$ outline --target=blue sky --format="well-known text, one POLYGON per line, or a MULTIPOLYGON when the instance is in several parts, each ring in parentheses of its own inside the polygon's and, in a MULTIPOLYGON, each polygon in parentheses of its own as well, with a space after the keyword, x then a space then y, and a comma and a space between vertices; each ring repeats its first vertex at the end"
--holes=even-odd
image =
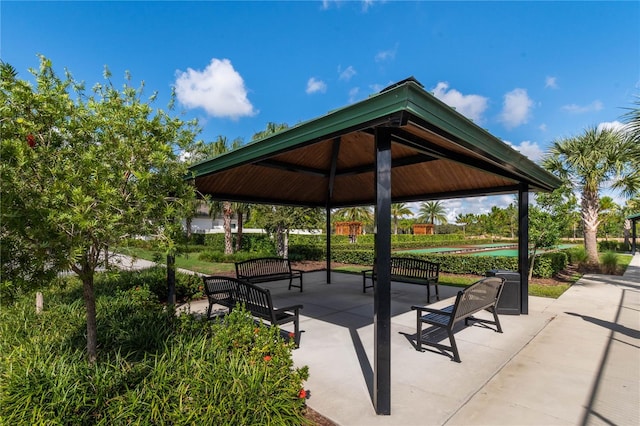
MULTIPOLYGON (((22 78, 29 79, 28 68, 38 67, 37 53, 48 57, 60 73, 66 68, 79 80, 84 80, 88 87, 102 80, 103 66, 108 65, 115 82, 122 83, 125 71, 130 71, 134 86, 144 80, 147 93, 159 92, 155 107, 166 109, 173 86, 178 95, 177 112, 188 118, 198 118, 202 127, 201 138, 209 142, 219 135, 248 141, 269 122, 296 124, 365 98, 391 83, 413 75, 426 89, 532 159, 538 161, 554 139, 580 134, 586 127, 616 122, 640 93, 640 2, 411 2, 385 1, 213 2, 18 2, 2 0, 0 7, 0 58, 16 68, 22 78)), ((446 201, 451 220, 458 213, 483 213, 495 205, 505 207, 515 198, 508 196, 446 201)))

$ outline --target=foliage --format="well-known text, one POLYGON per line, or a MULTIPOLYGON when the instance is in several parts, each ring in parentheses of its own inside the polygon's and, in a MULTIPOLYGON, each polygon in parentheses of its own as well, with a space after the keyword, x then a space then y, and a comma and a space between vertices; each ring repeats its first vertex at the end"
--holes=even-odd
MULTIPOLYGON (((8 64, 2 64, 0 100, 2 107, 0 156, 3 160, 0 167, 2 186, 1 206, 2 216, 1 224, 2 246, 7 241, 20 241, 20 250, 31 255, 24 268, 29 275, 23 277, 23 282, 43 275, 33 272, 33 268, 49 267, 52 271, 73 270, 82 280, 85 288, 83 294, 87 315, 87 351, 90 362, 94 362, 96 353, 95 306, 93 279, 96 269, 105 265, 107 249, 127 237, 134 235, 158 235, 168 253, 176 252, 176 235, 182 234, 175 218, 185 216, 193 195, 193 189, 184 179, 187 166, 180 161, 179 151, 188 148, 194 138, 194 123, 185 123, 151 107, 155 94, 146 101, 142 99, 144 87, 135 88, 129 85, 128 76, 122 89, 117 89, 107 68, 104 83, 95 85, 90 94, 68 72, 63 80, 56 75, 49 60, 41 56, 39 70, 31 70, 35 81, 35 87, 7 70, 8 64)), ((7 265, 2 258, 3 275, 7 265)), ((9 263, 19 261, 11 257, 9 263)))
MULTIPOLYGON (((414 254, 402 253, 403 256, 427 260, 440 264, 440 270, 445 273, 484 275, 488 270, 499 269, 518 271, 518 261, 516 257, 496 256, 498 257, 441 254, 414 254)), ((537 277, 548 278, 567 267, 567 255, 563 252, 551 252, 537 255, 533 275, 537 277)), ((332 261, 350 264, 373 265, 375 256, 372 250, 346 250, 332 252, 332 261)))
POLYGON ((129 286, 125 278, 106 285, 99 276, 96 285, 100 307, 98 320, 101 357, 94 365, 83 362, 83 311, 74 294, 82 291, 77 282, 67 281, 67 288, 45 292, 46 310, 37 316, 32 306, 32 295, 21 298, 12 308, 0 310, 0 424, 71 424, 84 425, 137 424, 208 424, 214 419, 223 419, 230 424, 304 424, 304 399, 300 398, 300 391, 308 375, 308 368, 294 368, 291 356, 293 345, 281 339, 277 329, 255 324, 252 318, 242 309, 236 310, 222 322, 199 320, 187 314, 178 317, 154 302, 154 296, 140 288, 129 286))
POLYGON ((602 270, 606 274, 616 274, 618 267, 618 256, 615 252, 607 251, 600 257, 600 262, 602 270))
POLYGON ((447 224, 447 219, 446 210, 440 201, 429 201, 427 202, 422 202, 420 205, 417 219, 431 224, 447 224))
MULTIPOLYGON (((242 251, 252 253, 270 253, 274 256, 276 252, 274 243, 270 236, 266 234, 246 234, 243 236, 242 251)), ((213 233, 211 234, 206 234, 204 238, 204 244, 208 247, 215 250, 224 251, 224 235, 219 233, 213 233)), ((233 236, 237 239, 237 234, 233 236)))
POLYGON ((581 209, 584 240, 589 263, 598 264, 597 245, 597 233, 599 224, 600 192, 603 186, 610 183, 613 189, 621 190, 626 197, 633 198, 640 190, 640 146, 637 142, 637 137, 626 132, 606 127, 592 128, 587 129, 580 135, 554 141, 549 153, 542 163, 544 167, 562 179, 568 188, 581 191, 581 209))

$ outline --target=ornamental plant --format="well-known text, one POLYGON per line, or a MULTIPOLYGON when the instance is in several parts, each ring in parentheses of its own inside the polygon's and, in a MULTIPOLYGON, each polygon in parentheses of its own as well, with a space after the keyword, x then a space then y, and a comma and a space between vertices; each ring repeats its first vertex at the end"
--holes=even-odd
POLYGON ((1 210, 2 280, 12 282, 0 288, 7 290, 25 283, 41 286, 48 284, 52 275, 64 270, 72 271, 81 279, 83 286, 82 297, 86 313, 86 346, 89 363, 97 360, 96 302, 94 288, 95 270, 108 264, 108 249, 115 246, 125 238, 137 235, 155 235, 170 253, 174 248, 178 225, 173 218, 186 217, 185 212, 193 197, 193 189, 183 178, 187 171, 178 154, 192 144, 195 136, 194 123, 186 123, 150 106, 156 96, 143 100, 143 84, 139 88, 131 87, 129 75, 120 89, 112 82, 110 72, 105 68, 103 83, 97 83, 89 92, 67 72, 64 78, 58 76, 47 58, 41 56, 39 70, 30 70, 33 82, 22 80, 9 64, 0 63, 0 146, 1 210), (5 245, 12 247, 13 253, 5 253, 5 245))
POLYGON ((84 356, 83 308, 76 295, 82 292, 82 285, 77 278, 67 277, 44 291, 45 309, 40 315, 35 313, 32 295, 20 296, 13 306, 0 310, 0 425, 43 424, 103 425, 136 424, 142 425, 159 424, 185 425, 202 424, 266 425, 305 424, 304 411, 309 392, 303 385, 308 376, 308 368, 295 368, 292 359, 293 342, 282 338, 278 328, 257 324, 244 309, 236 309, 222 321, 201 320, 189 314, 177 316, 163 307, 148 289, 151 283, 132 279, 129 275, 97 274, 96 279, 100 357, 94 364, 80 362, 84 356))

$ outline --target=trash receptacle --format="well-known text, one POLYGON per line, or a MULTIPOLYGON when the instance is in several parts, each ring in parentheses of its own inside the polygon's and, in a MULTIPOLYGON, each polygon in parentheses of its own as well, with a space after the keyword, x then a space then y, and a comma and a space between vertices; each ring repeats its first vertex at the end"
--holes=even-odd
POLYGON ((486 277, 493 276, 500 277, 505 279, 501 295, 497 305, 497 314, 520 315, 521 311, 520 282, 520 276, 519 272, 504 270, 499 270, 490 270, 486 272, 486 277))

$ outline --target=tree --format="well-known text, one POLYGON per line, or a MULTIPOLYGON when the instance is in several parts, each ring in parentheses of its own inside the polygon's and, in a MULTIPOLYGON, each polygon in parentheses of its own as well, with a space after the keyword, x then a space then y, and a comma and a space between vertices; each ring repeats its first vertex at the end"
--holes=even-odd
POLYGON ((529 267, 528 276, 530 281, 533 273, 535 258, 538 250, 555 248, 559 244, 562 231, 567 228, 570 218, 568 214, 575 206, 573 195, 561 187, 551 193, 536 193, 535 198, 537 205, 530 206, 529 211, 529 245, 530 249, 529 258, 529 267))
POLYGON ((446 210, 440 201, 430 201, 426 202, 421 202, 419 210, 419 215, 418 219, 434 225, 437 223, 443 224, 447 224, 447 219, 446 210))
POLYGON ((469 233, 472 234, 471 230, 476 226, 478 222, 478 218, 475 214, 471 213, 465 214, 458 214, 455 220, 458 225, 462 226, 463 230, 463 237, 467 237, 466 236, 467 229, 469 229, 469 233))
POLYGON ((605 241, 608 241, 609 235, 618 233, 622 227, 621 208, 614 201, 612 197, 608 196, 604 196, 600 198, 599 213, 600 229, 604 235, 605 241))
MULTIPOLYGON (((231 142, 229 142, 227 137, 219 135, 217 139, 209 144, 200 143, 192 153, 191 159, 197 161, 218 156, 237 148, 242 145, 242 140, 238 138, 231 142)), ((234 206, 231 202, 222 200, 210 201, 209 213, 213 220, 218 215, 222 215, 223 219, 223 225, 225 246, 224 253, 227 255, 233 254, 233 246, 232 239, 231 222, 234 211, 234 206)))
POLYGON ((277 255, 281 257, 288 258, 289 246, 289 234, 291 229, 297 229, 312 230, 321 227, 324 222, 324 214, 322 209, 314 208, 283 206, 258 205, 254 207, 255 214, 254 219, 257 224, 265 229, 268 233, 274 237, 276 247, 277 255))
POLYGON ((242 250, 242 242, 243 234, 244 220, 250 220, 251 214, 252 205, 248 203, 241 203, 237 202, 233 204, 232 209, 236 212, 237 222, 236 252, 242 250))
POLYGON ((591 127, 585 130, 581 135, 554 141, 549 153, 543 161, 543 166, 562 179, 568 187, 581 192, 581 216, 584 234, 584 243, 589 263, 598 264, 597 235, 599 223, 599 194, 602 186, 610 182, 612 188, 621 190, 625 196, 631 197, 638 193, 640 186, 640 144, 627 132, 604 127, 598 128, 591 127))
POLYGON ((413 213, 406 203, 392 203, 391 206, 391 212, 394 225, 394 234, 398 235, 398 223, 399 219, 408 216, 412 216, 413 213))
MULTIPOLYGON (((64 79, 57 76, 48 58, 40 57, 40 69, 31 71, 35 79, 35 88, 28 81, 20 80, 9 65, 1 63, 0 102, 2 109, 0 122, 1 142, 1 218, 3 240, 20 241, 23 249, 28 250, 35 265, 54 271, 71 270, 82 280, 84 301, 87 317, 87 355, 90 363, 97 361, 97 337, 94 274, 97 269, 107 264, 105 249, 135 235, 154 235, 162 241, 169 252, 175 249, 176 236, 182 233, 181 226, 174 218, 184 217, 193 197, 193 188, 184 178, 187 172, 186 165, 179 157, 181 150, 188 149, 194 138, 192 125, 171 117, 162 110, 153 110, 148 102, 142 101, 143 87, 130 87, 128 75, 123 88, 118 90, 111 81, 109 71, 105 68, 104 83, 95 85, 90 94, 68 72, 64 79)), ((148 101, 154 102, 155 94, 148 101)))

